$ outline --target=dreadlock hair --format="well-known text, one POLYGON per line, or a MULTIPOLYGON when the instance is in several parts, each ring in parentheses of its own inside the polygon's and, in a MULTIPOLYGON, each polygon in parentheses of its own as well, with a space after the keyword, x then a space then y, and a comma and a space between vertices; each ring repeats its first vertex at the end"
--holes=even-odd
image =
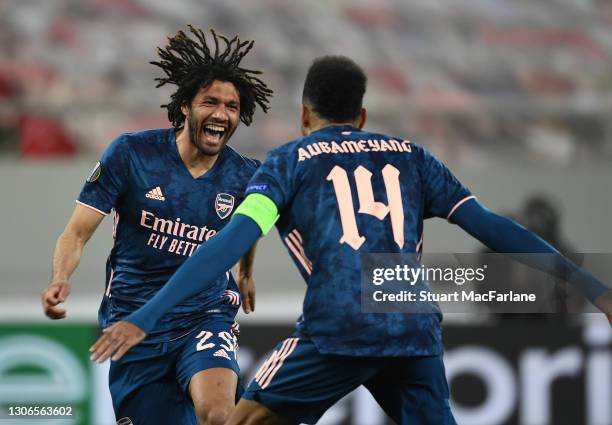
POLYGON ((302 98, 304 102, 309 103, 317 114, 323 118, 332 122, 345 122, 354 120, 361 112, 363 98, 366 90, 367 79, 363 70, 352 60, 344 56, 324 56, 315 59, 308 70, 304 85, 302 98))
POLYGON ((254 41, 249 40, 241 41, 236 34, 231 40, 211 29, 212 36, 214 43, 214 53, 207 45, 205 34, 202 30, 189 25, 188 27, 194 38, 190 38, 183 30, 178 31, 176 35, 168 38, 168 44, 163 48, 158 47, 157 51, 161 60, 149 62, 163 69, 166 76, 154 79, 158 82, 157 88, 167 84, 175 84, 178 88, 171 96, 171 102, 160 107, 167 109, 169 120, 175 129, 183 128, 185 117, 181 111, 181 106, 189 105, 199 90, 211 84, 214 80, 218 80, 232 83, 238 91, 240 98, 240 120, 248 127, 252 122, 255 108, 258 104, 265 113, 269 108, 269 99, 273 93, 262 80, 257 77, 262 71, 246 69, 239 66, 241 61, 253 47, 254 41), (224 47, 220 47, 220 41, 224 43, 224 47))

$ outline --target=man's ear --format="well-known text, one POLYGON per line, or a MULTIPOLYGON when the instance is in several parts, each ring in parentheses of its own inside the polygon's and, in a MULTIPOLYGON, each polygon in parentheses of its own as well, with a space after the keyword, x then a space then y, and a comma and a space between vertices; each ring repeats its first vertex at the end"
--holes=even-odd
POLYGON ((364 108, 362 108, 360 113, 359 118, 357 122, 357 128, 362 129, 364 126, 366 122, 367 118, 367 110, 364 108))
POLYGON ((309 108, 304 104, 302 104, 301 115, 301 130, 303 135, 307 135, 311 132, 309 130, 311 123, 311 112, 309 108))
POLYGON ((188 105, 187 104, 183 104, 182 106, 181 104, 181 111, 186 118, 189 114, 190 109, 188 105))

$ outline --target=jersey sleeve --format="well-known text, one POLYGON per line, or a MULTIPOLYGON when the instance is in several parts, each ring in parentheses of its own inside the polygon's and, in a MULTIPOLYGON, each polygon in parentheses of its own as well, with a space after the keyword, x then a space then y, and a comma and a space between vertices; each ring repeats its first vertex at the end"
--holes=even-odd
POLYGON ((294 177, 294 164, 284 150, 277 149, 269 153, 266 159, 254 174, 247 186, 245 192, 245 196, 253 193, 258 193, 267 197, 273 201, 279 211, 286 205, 291 196, 294 177))
POLYGON ((128 146, 125 137, 121 136, 109 145, 87 179, 82 189, 78 198, 77 203, 81 204, 94 209, 103 214, 108 214, 116 204, 119 197, 125 192, 127 185, 127 179, 129 167, 129 157, 128 146))
POLYGON ((425 204, 424 213, 425 218, 434 217, 440 217, 449 220, 458 207, 466 201, 475 197, 471 193, 452 173, 446 166, 427 150, 423 149, 423 157, 422 180, 423 178, 425 204))

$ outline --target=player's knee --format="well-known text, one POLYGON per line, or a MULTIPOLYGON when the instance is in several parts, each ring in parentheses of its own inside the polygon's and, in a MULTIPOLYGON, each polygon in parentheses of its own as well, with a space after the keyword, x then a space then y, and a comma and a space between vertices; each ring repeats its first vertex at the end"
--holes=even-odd
POLYGON ((196 406, 196 412, 198 419, 200 425, 224 425, 227 421, 231 413, 232 407, 219 405, 215 406, 207 405, 200 406, 196 406))

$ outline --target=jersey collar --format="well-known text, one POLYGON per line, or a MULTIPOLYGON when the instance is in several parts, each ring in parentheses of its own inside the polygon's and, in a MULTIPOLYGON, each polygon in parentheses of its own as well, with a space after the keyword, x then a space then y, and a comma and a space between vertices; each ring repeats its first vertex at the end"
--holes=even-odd
POLYGON ((362 130, 352 125, 346 124, 330 124, 317 130, 311 133, 312 134, 318 133, 321 132, 331 132, 335 133, 348 131, 346 132, 361 132, 362 130))

